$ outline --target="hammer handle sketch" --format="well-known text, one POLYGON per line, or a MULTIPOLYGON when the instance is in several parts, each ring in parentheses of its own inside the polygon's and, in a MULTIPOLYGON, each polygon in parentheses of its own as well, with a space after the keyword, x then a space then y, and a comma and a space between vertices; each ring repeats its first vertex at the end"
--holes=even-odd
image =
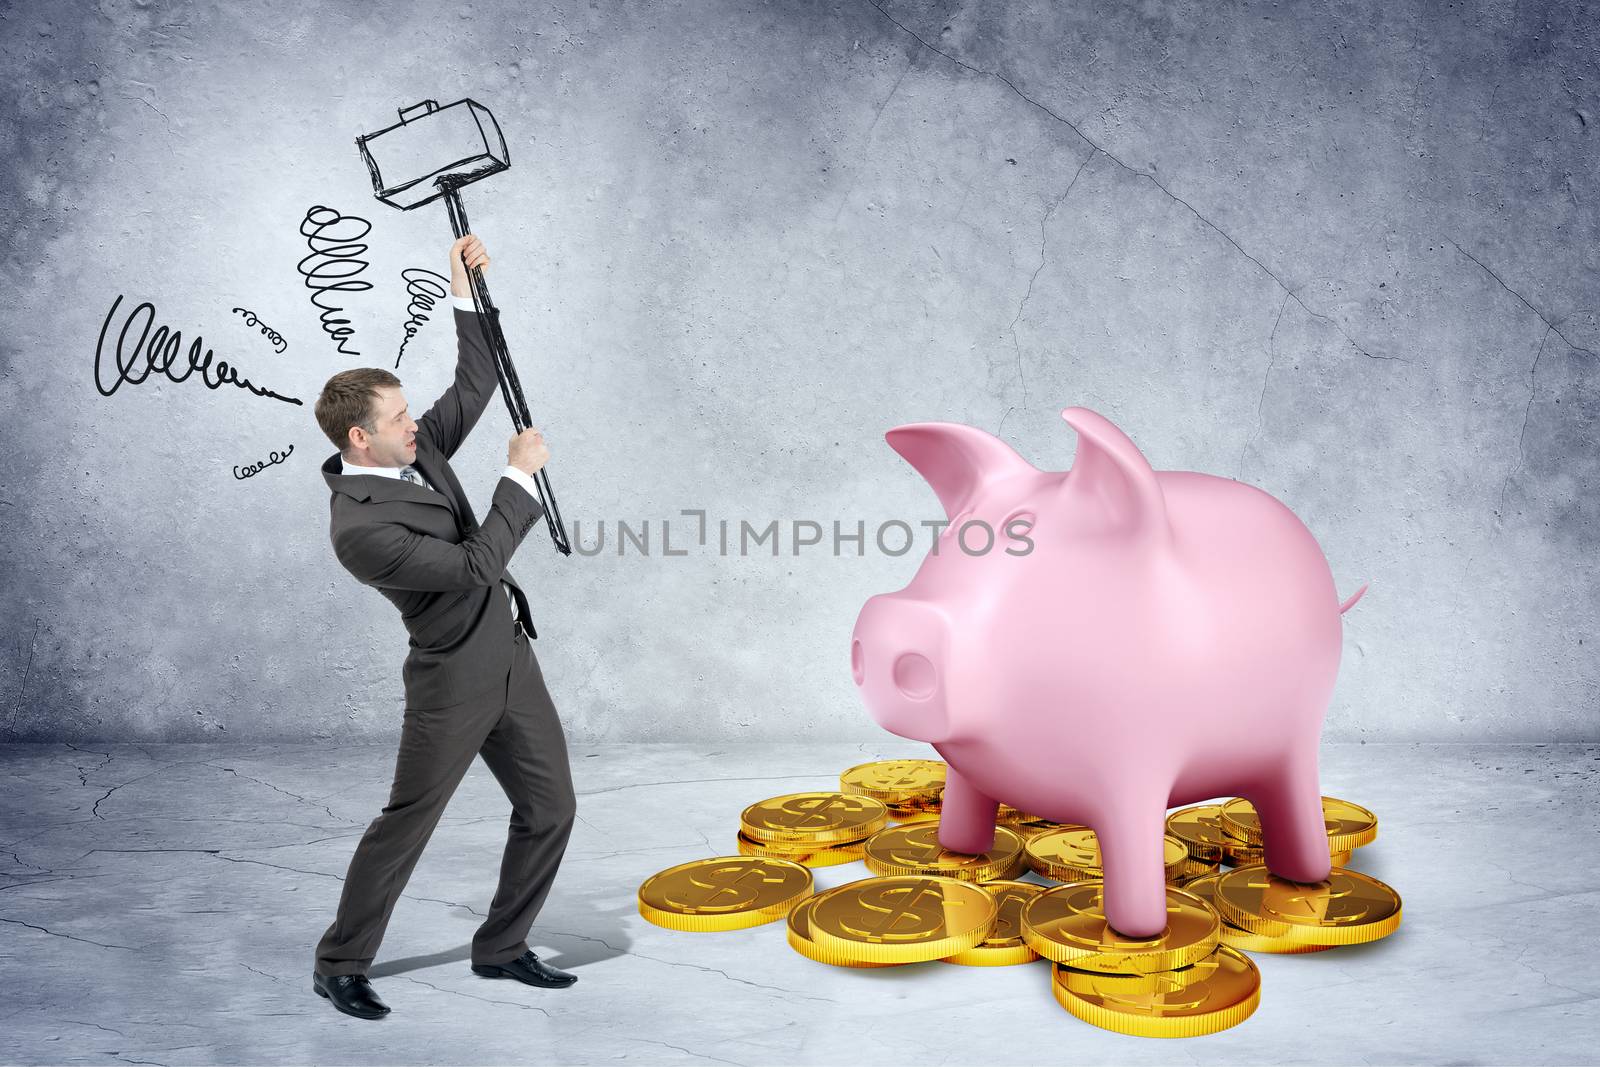
MULTIPOLYGON (((515 430, 520 433, 532 425, 531 415, 525 399, 483 275, 479 267, 466 267, 478 321, 488 347, 494 355, 499 383, 515 430)), ((555 547, 564 555, 570 555, 571 548, 548 475, 546 463, 534 475, 536 491, 544 510, 548 528, 555 547)), ((443 195, 456 238, 464 237, 470 232, 464 207, 456 187, 445 185, 443 195)), ((461 261, 466 266, 464 253, 461 261)))

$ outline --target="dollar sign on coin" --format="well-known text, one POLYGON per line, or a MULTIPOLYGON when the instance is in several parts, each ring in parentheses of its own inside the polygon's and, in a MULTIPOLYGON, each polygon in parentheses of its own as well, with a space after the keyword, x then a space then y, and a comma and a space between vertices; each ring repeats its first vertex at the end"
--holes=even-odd
POLYGON ((760 801, 747 807, 740 815, 740 830, 752 840, 775 844, 825 845, 861 840, 887 825, 888 810, 881 801, 863 795, 832 792, 811 792, 784 795, 760 801))
POLYGON ((696 931, 730 930, 756 926, 782 918, 796 902, 812 893, 812 876, 809 869, 792 861, 768 857, 732 856, 697 860, 667 868, 646 879, 638 891, 638 907, 642 918, 669 929, 696 931))
POLYGON ((1272 875, 1264 865, 1248 865, 1223 873, 1214 885, 1214 898, 1218 912, 1229 922, 1253 933, 1312 945, 1343 945, 1363 943, 1385 937, 1400 925, 1402 908, 1398 894, 1383 882, 1357 871, 1336 867, 1325 881, 1314 883, 1295 882, 1272 875))
POLYGON ((947 877, 911 876, 863 879, 822 893, 810 916, 811 940, 836 957, 868 962, 905 963, 940 959, 979 945, 992 927, 998 911, 996 899, 980 886, 947 877))

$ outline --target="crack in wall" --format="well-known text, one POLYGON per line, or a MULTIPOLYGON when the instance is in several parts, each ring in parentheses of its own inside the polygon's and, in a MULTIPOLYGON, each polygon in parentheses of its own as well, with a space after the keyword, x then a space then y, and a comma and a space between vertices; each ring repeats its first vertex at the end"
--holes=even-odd
POLYGON ((1275 363, 1275 337, 1290 298, 1286 293, 1269 337, 1269 360, 1263 375, 1263 381, 1257 407, 1257 424, 1242 448, 1236 480, 1243 482, 1244 466, 1249 448, 1258 437, 1264 424, 1264 401, 1271 373, 1275 363))
POLYGON ((1552 331, 1573 349, 1592 357, 1598 355, 1593 351, 1578 345, 1564 334, 1556 323, 1552 321, 1526 298, 1507 284, 1502 277, 1448 236, 1443 239, 1447 241, 1459 252, 1478 266, 1506 291, 1532 312, 1552 331))
POLYGON ((13 730, 25 696, 26 687, 29 677, 36 647, 36 640, 40 620, 36 617, 34 627, 30 638, 28 659, 20 684, 10 720, 8 724, 8 731, 13 730))
POLYGON ((1290 286, 1273 270, 1242 247, 1238 241, 1201 213, 1191 204, 1171 191, 1152 175, 1129 165, 1088 137, 1072 122, 1039 101, 1029 96, 1003 74, 977 67, 935 47, 924 38, 896 19, 876 0, 864 0, 885 19, 922 46, 961 68, 975 74, 996 79, 1022 100, 1070 130, 1087 144, 1133 176, 1147 180, 1171 200, 1181 205, 1230 245, 1241 255, 1259 268, 1309 315, 1331 325, 1356 351, 1370 359, 1408 363, 1412 361, 1398 356, 1373 354, 1353 338, 1338 321, 1309 307, 1297 295, 1298 289, 1290 286))
POLYGON ((1517 444, 1517 458, 1503 482, 1496 513, 1495 530, 1499 531, 1504 521, 1505 497, 1510 483, 1521 468, 1525 458, 1524 447, 1525 436, 1531 414, 1531 408, 1537 395, 1537 369, 1550 335, 1558 331, 1547 323, 1547 329, 1544 334, 1529 372, 1530 394, 1526 404, 1517 444))
MULTIPOLYGON (((1030 277, 1027 287, 1009 327, 1010 334, 1017 359, 1017 376, 1023 389, 1022 406, 1026 408, 1028 404, 1028 394, 1022 352, 1016 329, 1031 298, 1037 278, 1047 264, 1048 224, 1050 219, 1066 200, 1084 170, 1098 152, 1098 148, 1086 156, 1064 191, 1042 216, 1041 221, 1040 261, 1030 277)), ((1015 409, 1015 405, 1008 408, 995 432, 995 436, 1000 436, 1006 420, 1015 409)))

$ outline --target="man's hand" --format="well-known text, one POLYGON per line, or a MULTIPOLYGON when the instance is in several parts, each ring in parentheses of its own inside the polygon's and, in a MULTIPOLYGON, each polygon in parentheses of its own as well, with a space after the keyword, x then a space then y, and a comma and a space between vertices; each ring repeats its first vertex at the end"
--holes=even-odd
POLYGON ((480 239, 470 233, 456 240, 450 247, 449 256, 451 267, 451 289, 454 296, 469 298, 472 294, 468 272, 468 267, 476 267, 486 274, 490 260, 480 239))
POLYGON ((549 459, 549 451, 538 429, 529 428, 511 437, 508 449, 508 464, 531 476, 537 472, 549 459))

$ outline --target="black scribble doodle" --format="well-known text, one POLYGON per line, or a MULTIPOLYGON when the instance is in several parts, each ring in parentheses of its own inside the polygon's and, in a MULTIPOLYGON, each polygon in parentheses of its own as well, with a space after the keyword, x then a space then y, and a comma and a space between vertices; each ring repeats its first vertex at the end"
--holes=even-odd
POLYGON ((152 334, 155 310, 150 302, 142 302, 130 312, 117 337, 113 362, 118 375, 107 384, 106 377, 110 370, 103 371, 106 335, 123 297, 119 294, 107 314, 98 338, 94 366, 96 386, 101 395, 110 396, 125 382, 135 386, 146 380, 152 372, 160 372, 174 382, 184 382, 196 369, 200 372, 202 382, 213 391, 226 384, 232 384, 258 395, 297 405, 304 404, 300 399, 283 395, 253 384, 239 376, 238 371, 224 360, 218 360, 213 366, 213 350, 205 348, 204 358, 199 357, 205 342, 197 335, 192 341, 181 373, 175 373, 182 334, 163 325, 157 326, 152 334), (127 345, 129 330, 143 312, 145 324, 130 352, 127 345), (142 362, 141 373, 135 373, 135 365, 142 362))
POLYGON ((371 230, 371 222, 356 216, 343 215, 333 208, 319 205, 309 209, 300 226, 300 232, 306 239, 311 252, 296 265, 307 287, 315 292, 310 301, 322 311, 321 320, 324 331, 337 342, 337 350, 345 356, 359 356, 359 351, 345 348, 345 341, 354 331, 348 319, 337 317, 344 309, 325 302, 324 292, 360 292, 372 289, 372 283, 357 277, 369 264, 361 257, 370 247, 360 241, 371 230))
POLYGON ((449 279, 439 273, 423 268, 409 268, 400 275, 407 283, 407 292, 411 299, 407 307, 410 317, 404 325, 405 337, 400 346, 394 367, 398 368, 406 346, 424 322, 430 319, 425 312, 432 309, 440 299, 446 297, 449 291, 449 279))
POLYGON ((275 450, 270 452, 268 459, 257 463, 248 465, 241 469, 237 464, 233 468, 233 472, 236 479, 243 480, 253 476, 269 466, 283 462, 293 451, 293 444, 281 454, 275 450))
POLYGON ((262 332, 274 346, 277 353, 282 354, 287 348, 287 341, 277 332, 259 321, 253 312, 243 308, 236 307, 231 310, 237 314, 244 314, 246 326, 259 327, 262 332))

